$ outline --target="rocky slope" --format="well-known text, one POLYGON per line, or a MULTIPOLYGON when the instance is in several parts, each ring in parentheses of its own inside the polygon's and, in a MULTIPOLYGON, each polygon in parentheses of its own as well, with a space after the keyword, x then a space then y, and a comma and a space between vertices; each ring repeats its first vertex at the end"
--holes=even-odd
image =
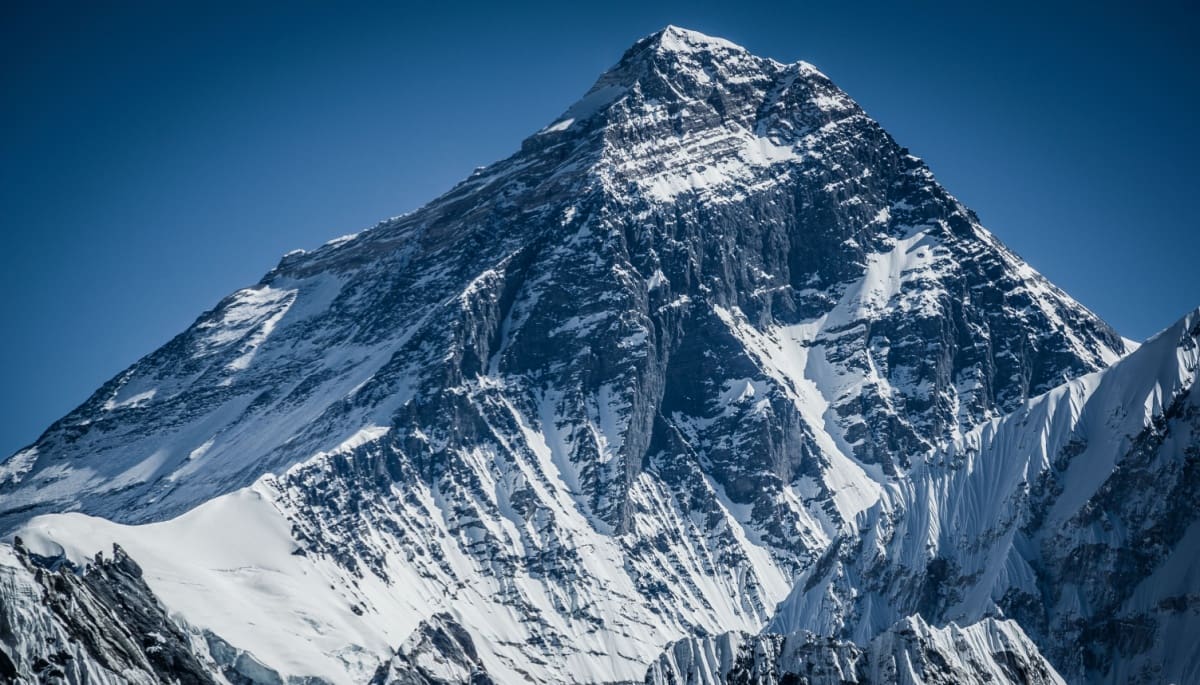
POLYGON ((0 683, 149 684, 174 681, 180 685, 207 685, 217 682, 212 675, 218 668, 205 652, 198 656, 189 636, 170 619, 141 578, 141 569, 117 546, 109 561, 98 554, 86 569, 73 569, 65 560, 32 556, 18 540, 13 547, 0 547, 0 639, 0 683))
POLYGON ((979 426, 943 452, 933 455, 904 481, 893 486, 867 514, 861 535, 842 539, 798 584, 772 623, 782 633, 801 628, 862 640, 909 612, 918 612, 931 622, 969 622, 997 612, 1019 621, 1063 674, 1077 682, 1150 683, 1200 680, 1200 656, 1188 641, 1200 611, 1200 404, 1193 390, 1200 367, 1200 314, 1197 310, 1105 371, 1081 377, 1030 401, 1008 416, 979 426))
POLYGON ((674 643, 650 668, 645 681, 647 685, 735 685, 739 684, 772 685, 919 685, 926 684, 983 685, 995 683, 1023 683, 1029 685, 1062 685, 1060 677, 1015 622, 987 619, 963 629, 952 624, 944 628, 931 627, 918 616, 903 620, 877 636, 865 647, 805 632, 790 635, 729 633, 709 638, 691 638, 674 643))
MULTIPOLYGON (((922 523, 899 495, 930 481, 931 463, 963 460, 961 447, 1041 393, 1109 366, 1128 351, 1112 329, 1013 255, 850 99, 812 66, 761 59, 728 42, 672 27, 639 41, 584 97, 507 159, 484 168, 424 208, 309 252, 291 253, 257 285, 232 294, 170 343, 138 362, 0 467, 0 529, 19 532, 39 555, 63 555, 80 565, 115 541, 141 564, 146 584, 190 636, 218 635, 227 649, 287 682, 407 682, 415 655, 432 654, 453 673, 477 673, 500 682, 640 682, 666 643, 691 636, 776 628, 850 637, 863 646, 909 613, 939 625, 959 614, 929 614, 923 605, 888 617, 811 609, 823 602, 855 603, 852 549, 873 540, 884 518, 922 523)), ((1063 658, 1051 632, 1025 626, 1053 660, 1063 658)))
POLYGON ((394 657, 380 666, 371 681, 371 685, 449 685, 457 683, 467 683, 471 685, 494 685, 480 660, 472 639, 467 631, 448 614, 442 613, 433 616, 422 623, 399 649, 394 657))

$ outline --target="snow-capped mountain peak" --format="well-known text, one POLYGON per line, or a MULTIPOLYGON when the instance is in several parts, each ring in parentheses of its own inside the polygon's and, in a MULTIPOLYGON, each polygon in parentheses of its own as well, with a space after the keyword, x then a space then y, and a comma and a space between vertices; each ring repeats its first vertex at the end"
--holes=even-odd
POLYGON ((710 36, 697 31, 691 30, 673 25, 668 25, 661 30, 645 38, 640 42, 649 42, 655 44, 659 50, 679 52, 722 51, 749 54, 743 47, 722 38, 710 36))

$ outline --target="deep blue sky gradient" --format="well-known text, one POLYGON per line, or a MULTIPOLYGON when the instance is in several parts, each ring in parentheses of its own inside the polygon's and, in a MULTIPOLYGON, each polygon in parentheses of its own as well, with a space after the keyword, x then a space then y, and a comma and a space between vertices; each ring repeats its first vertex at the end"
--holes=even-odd
POLYGON ((257 281, 288 249, 307 248, 420 206, 479 166, 511 154, 523 138, 555 118, 638 38, 671 23, 718 35, 785 62, 803 58, 821 68, 914 153, 1008 245, 1127 336, 1143 339, 1200 303, 1200 226, 1196 206, 1200 136, 1200 45, 1196 4, 1144 3, 835 3, 398 3, 339 8, 333 3, 2 3, 0 28, 0 458, 27 443, 106 380, 180 331, 225 294, 257 281))

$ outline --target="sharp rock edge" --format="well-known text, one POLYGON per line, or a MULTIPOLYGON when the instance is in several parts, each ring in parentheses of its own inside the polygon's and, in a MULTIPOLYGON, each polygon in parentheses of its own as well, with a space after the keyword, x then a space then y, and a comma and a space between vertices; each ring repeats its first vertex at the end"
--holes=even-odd
MULTIPOLYGON (((479 170, 429 206, 310 251, 290 253, 259 283, 229 296, 172 341, 120 374, 0 467, 0 529, 21 534, 30 553, 87 568, 114 541, 141 566, 145 587, 217 682, 349 683, 487 678, 497 682, 641 682, 671 641, 730 632, 812 634, 868 656, 899 622, 918 615, 934 627, 910 629, 937 642, 952 620, 992 642, 1027 634, 1068 681, 1122 682, 1155 666, 1162 677, 1197 676, 1178 643, 1194 624, 1195 555, 1173 553, 1193 543, 1192 506, 1145 497, 1144 484, 1182 489, 1197 467, 1188 405, 1165 393, 1195 376, 1182 347, 1148 343, 1132 355, 1114 331, 1006 249, 907 152, 815 67, 760 58, 726 41, 671 27, 637 42, 583 97, 506 159, 479 170), (1124 414, 1086 420, 1086 448, 1065 438, 1064 418, 1085 401, 1124 404, 1124 414), (1176 382, 1148 387, 1133 370, 1151 366, 1176 382), (1082 656, 1069 645, 1093 637, 1112 647, 1082 656), (1120 588, 1094 604, 1082 594, 1115 584, 1120 588), (1132 615, 1139 631, 1117 629, 1132 615)), ((23 612, 48 617, 44 596, 13 591, 23 612)), ((8 663, 24 670, 37 655, 4 642, 8 663)))
POLYGON ((691 638, 672 644, 648 670, 646 685, 672 685, 689 682, 698 685, 732 685, 736 683, 831 685, 920 685, 928 683, 954 683, 958 685, 985 685, 993 683, 1026 683, 1030 685, 1063 685, 1063 681, 1015 622, 987 619, 962 629, 952 624, 944 628, 931 627, 918 616, 902 620, 874 638, 866 647, 805 632, 790 635, 729 633, 707 638, 691 638))

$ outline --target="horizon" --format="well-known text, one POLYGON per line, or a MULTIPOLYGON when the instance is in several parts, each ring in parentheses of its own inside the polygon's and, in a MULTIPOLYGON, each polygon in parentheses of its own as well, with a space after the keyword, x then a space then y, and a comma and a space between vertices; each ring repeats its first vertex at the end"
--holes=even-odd
MULTIPOLYGON (((4 23, 13 36, 5 49, 5 74, 4 197, 11 223, 4 233, 4 375, 12 383, 3 407, 8 418, 0 432, 0 461, 23 447, 107 380, 178 333, 227 294, 254 283, 290 249, 308 249, 431 202, 476 168, 502 158, 564 111, 632 44, 625 21, 554 36, 544 54, 526 55, 524 41, 504 41, 481 16, 466 32, 449 17, 431 18, 412 45, 382 47, 361 37, 384 28, 359 15, 329 24, 324 9, 301 4, 288 15, 297 25, 280 26, 269 7, 241 15, 231 38, 226 15, 197 28, 187 9, 119 10, 78 20, 78 34, 65 30, 52 9, 4 23), (393 68, 410 84, 403 94, 380 92, 393 68), (206 38, 225 36, 234 54, 212 56, 206 38), (162 30, 165 25, 196 32, 190 39, 162 30), (89 62, 98 42, 111 50, 89 62), (314 45, 330 54, 305 56, 314 45), (137 116, 125 102, 144 104, 137 116)), ((1200 242, 1187 197, 1197 173, 1189 161, 1200 148, 1200 137, 1189 125, 1196 112, 1196 55, 1181 24, 1163 19, 1127 48, 1127 75, 1145 75, 1145 61, 1162 66, 1156 81, 1126 82, 1125 112, 1103 110, 1107 77, 1091 83, 1070 63, 1058 69, 1076 77, 1074 96, 1060 92, 1062 73, 1032 57, 1050 73, 967 88, 960 71, 1001 79, 994 51, 958 66, 931 60, 943 72, 914 75, 903 59, 882 68, 887 49, 857 60, 829 45, 806 57, 803 41, 702 9, 694 22, 666 21, 642 37, 672 25, 730 40, 759 56, 813 63, 934 172, 940 184, 979 215, 984 226, 1052 282, 1132 339, 1142 340, 1200 305, 1192 267, 1200 242), (1057 117, 1081 112, 1096 115, 1068 131, 1057 117), (1047 108, 1040 119, 1023 119, 1028 101, 1047 108), (1185 59, 1162 65, 1160 52, 1182 51, 1185 59), (993 113, 992 102, 1026 99, 993 113), (947 79, 963 88, 952 97, 943 91, 947 79), (1150 113, 1156 126, 1138 126, 1150 113), (728 34, 710 25, 730 23, 728 34), (1119 130, 1133 140, 1113 140, 1119 130)), ((1081 61, 1129 30, 1112 9, 1073 58, 1081 61)), ((657 17, 649 10, 626 23, 641 26, 657 17)))

